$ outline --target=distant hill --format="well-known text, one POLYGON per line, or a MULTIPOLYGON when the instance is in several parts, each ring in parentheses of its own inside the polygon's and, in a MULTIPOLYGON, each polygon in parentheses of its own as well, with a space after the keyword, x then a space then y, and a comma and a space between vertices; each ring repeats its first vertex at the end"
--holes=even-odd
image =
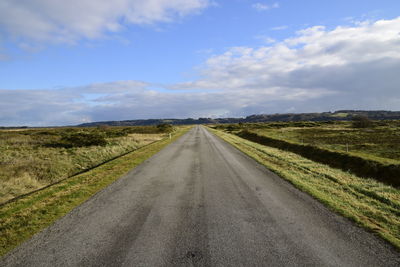
POLYGON ((329 121, 350 120, 355 116, 365 116, 373 120, 387 120, 400 119, 400 111, 389 111, 381 110, 375 111, 353 110, 340 110, 333 112, 311 113, 297 113, 275 114, 264 114, 247 116, 246 118, 218 118, 214 119, 210 118, 204 118, 194 119, 190 118, 186 119, 158 119, 136 120, 112 121, 107 121, 86 123, 77 125, 81 127, 89 127, 106 125, 109 126, 137 126, 156 125, 166 123, 176 125, 203 124, 223 123, 268 122, 276 122, 280 121, 284 122, 291 121, 329 121))

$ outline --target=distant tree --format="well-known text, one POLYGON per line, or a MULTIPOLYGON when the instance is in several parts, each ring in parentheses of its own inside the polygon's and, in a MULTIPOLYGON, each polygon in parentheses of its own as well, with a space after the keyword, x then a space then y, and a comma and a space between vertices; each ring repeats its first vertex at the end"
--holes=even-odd
POLYGON ((353 128, 367 128, 372 126, 373 124, 373 122, 366 116, 361 115, 357 115, 352 118, 352 124, 353 128))

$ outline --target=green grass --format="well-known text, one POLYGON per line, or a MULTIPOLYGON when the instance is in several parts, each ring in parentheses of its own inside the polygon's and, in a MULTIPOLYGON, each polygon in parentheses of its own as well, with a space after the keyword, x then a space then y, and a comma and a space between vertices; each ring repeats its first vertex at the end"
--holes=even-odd
POLYGON ((222 125, 214 125, 213 128, 236 134, 243 138, 265 145, 294 152, 307 158, 325 164, 327 164, 334 168, 340 168, 346 171, 350 171, 356 175, 369 178, 395 186, 400 187, 400 120, 393 120, 391 121, 377 121, 373 122, 366 128, 354 128, 353 122, 345 121, 335 122, 331 121, 325 122, 312 122, 308 121, 292 122, 257 123, 222 125))
POLYGON ((273 138, 287 141, 299 144, 306 144, 315 146, 333 151, 345 152, 355 156, 380 162, 384 164, 400 164, 400 126, 399 121, 394 121, 390 122, 384 122, 379 125, 379 121, 374 127, 363 129, 355 128, 351 127, 351 122, 340 122, 328 124, 319 123, 315 123, 307 127, 292 126, 288 123, 279 127, 273 127, 269 128, 265 127, 261 124, 255 125, 249 125, 249 130, 258 134, 273 138))
POLYGON ((148 127, 112 127, 90 128, 68 128, 36 129, 9 131, 4 130, 0 131, 0 203, 58 181, 90 168, 115 157, 139 148, 160 139, 167 134, 162 132, 156 127, 150 126, 148 127), (76 145, 76 138, 79 134, 90 141, 102 141, 100 145, 76 145), (90 140, 94 136, 99 139, 90 140), (64 141, 69 139, 69 143, 64 141))
POLYGON ((187 132, 190 127, 180 127, 172 135, 172 140, 166 137, 159 141, 140 148, 133 152, 104 164, 96 168, 82 174, 72 177, 52 186, 7 204, 0 206, 0 257, 29 238, 36 233, 49 226, 55 221, 69 212, 74 208, 87 200, 97 192, 106 187, 135 167, 187 132))
POLYGON ((308 193, 326 205, 332 210, 354 221, 359 225, 380 236, 391 243, 398 249, 400 249, 400 190, 378 182, 372 179, 361 178, 351 174, 307 159, 297 154, 261 145, 222 131, 211 129, 214 133, 233 145, 285 179, 303 191, 308 193))

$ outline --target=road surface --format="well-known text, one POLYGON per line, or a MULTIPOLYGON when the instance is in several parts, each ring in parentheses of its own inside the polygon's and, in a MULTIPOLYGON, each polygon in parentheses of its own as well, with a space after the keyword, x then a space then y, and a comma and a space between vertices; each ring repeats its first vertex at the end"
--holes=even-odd
POLYGON ((383 241, 331 212, 318 202, 267 170, 245 155, 209 132, 203 126, 197 126, 177 141, 170 145, 122 178, 28 241, 0 261, 0 266, 399 266, 400 256, 396 251, 383 241))

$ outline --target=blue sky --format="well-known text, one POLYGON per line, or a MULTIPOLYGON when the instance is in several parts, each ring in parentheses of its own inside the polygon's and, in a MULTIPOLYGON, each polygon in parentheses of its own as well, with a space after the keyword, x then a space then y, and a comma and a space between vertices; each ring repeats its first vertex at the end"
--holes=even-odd
POLYGON ((149 0, 147 5, 138 0, 122 0, 114 7, 112 1, 77 0, 69 1, 24 1, 0 0, 0 98, 0 125, 55 125, 72 124, 89 121, 176 117, 193 117, 244 116, 258 113, 327 111, 344 108, 365 109, 400 109, 400 94, 395 90, 400 84, 392 70, 400 65, 400 44, 394 31, 399 25, 400 1, 381 1, 325 1, 307 0, 303 1, 197 0, 149 0), (370 72, 373 80, 365 83, 357 82, 370 72), (361 94, 361 86, 364 97, 355 101, 348 100, 361 94), (324 50, 323 46, 335 47, 340 50, 324 50), (334 78, 326 74, 333 71, 338 75, 334 78), (312 71, 315 77, 304 79, 312 71), (370 45, 372 50, 362 51, 370 45), (290 66, 292 62, 298 62, 297 66, 290 66), (347 29, 339 32, 338 27, 347 29), (278 69, 286 64, 288 68, 278 69))

